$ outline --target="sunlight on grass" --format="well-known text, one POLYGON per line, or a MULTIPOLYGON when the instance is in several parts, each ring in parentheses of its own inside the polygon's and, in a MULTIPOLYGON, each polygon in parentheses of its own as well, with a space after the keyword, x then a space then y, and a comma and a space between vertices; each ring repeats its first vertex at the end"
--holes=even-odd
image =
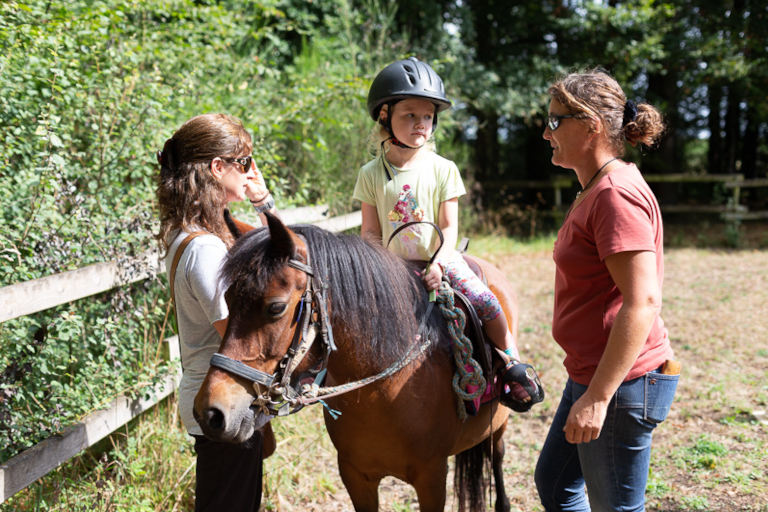
POLYGON ((681 499, 681 503, 685 508, 682 510, 706 511, 711 510, 709 506, 709 502, 706 497, 698 496, 686 496, 681 499))
POLYGON ((36 511, 41 510, 57 512, 84 511, 121 511, 190 510, 192 506, 192 489, 194 485, 194 457, 191 440, 178 422, 175 402, 166 400, 131 423, 128 429, 122 429, 57 469, 0 505, 0 511, 36 511))
POLYGON ((667 482, 662 479, 658 479, 650 477, 647 483, 646 492, 649 497, 663 497, 667 495, 672 489, 667 482))
POLYGON ((693 467, 709 470, 713 470, 719 465, 720 459, 728 453, 728 449, 720 442, 711 440, 705 435, 701 435, 696 441, 693 446, 690 446, 687 450, 688 455, 687 459, 689 464, 693 467))
POLYGON ((481 256, 492 253, 516 254, 523 253, 533 253, 545 251, 551 252, 553 248, 555 239, 555 234, 533 238, 532 240, 521 240, 516 238, 488 235, 480 235, 470 238, 469 248, 467 252, 472 255, 481 256))
MULTIPOLYGON (((764 378, 766 350, 762 344, 764 324, 757 305, 765 303, 765 288, 745 286, 768 277, 768 265, 762 253, 675 249, 667 252, 664 319, 668 326, 676 358, 682 361, 684 370, 670 416, 655 433, 653 458, 647 486, 648 510, 723 510, 723 503, 733 504, 732 510, 762 510, 768 512, 763 499, 768 494, 766 454, 765 408, 768 392, 764 378), (719 286, 698 285, 705 277, 719 286), (726 310, 718 297, 729 296, 726 310), (721 317, 712 312, 727 312, 721 317)), ((174 511, 191 510, 194 496, 194 455, 190 439, 179 425, 173 400, 147 413, 107 441, 69 462, 1 506, 0 511, 174 511)), ((541 511, 532 474, 565 378, 562 351, 551 337, 553 265, 551 255, 554 237, 544 237, 530 242, 491 236, 473 238, 469 252, 495 262, 514 281, 520 298, 520 339, 524 352, 536 365, 548 394, 533 414, 513 416, 506 431, 507 453, 503 469, 513 510, 541 511)), ((321 406, 317 405, 273 422, 278 444, 276 453, 265 461, 263 511, 333 512, 351 509, 351 503, 337 471, 336 452, 325 429, 321 406)), ((417 510, 413 489, 390 477, 380 487, 382 510, 417 510)))

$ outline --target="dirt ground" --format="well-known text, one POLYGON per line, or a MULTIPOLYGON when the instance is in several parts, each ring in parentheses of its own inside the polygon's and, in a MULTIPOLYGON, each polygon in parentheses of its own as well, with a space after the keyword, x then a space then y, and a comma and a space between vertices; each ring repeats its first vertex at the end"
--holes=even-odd
MULTIPOLYGON (((759 249, 717 250, 696 248, 697 233, 684 230, 678 236, 676 247, 667 248, 663 314, 676 355, 683 365, 682 376, 670 416, 656 431, 647 496, 648 511, 716 510, 721 511, 768 511, 768 354, 768 252, 759 249)), ((515 511, 541 511, 533 481, 535 462, 553 415, 565 378, 561 350, 550 336, 554 272, 550 248, 479 254, 502 268, 518 290, 520 306, 520 342, 522 355, 535 364, 548 394, 546 400, 529 413, 511 416, 505 439, 508 447, 505 462, 505 485, 515 511)), ((278 453, 266 462, 265 505, 267 510, 337 511, 353 509, 336 471, 335 452, 323 429, 320 408, 312 408, 276 424, 279 443, 278 453)), ((418 510, 413 489, 395 479, 385 479, 380 488, 382 510, 397 511, 418 510)), ((451 498, 445 509, 456 510, 451 498)))

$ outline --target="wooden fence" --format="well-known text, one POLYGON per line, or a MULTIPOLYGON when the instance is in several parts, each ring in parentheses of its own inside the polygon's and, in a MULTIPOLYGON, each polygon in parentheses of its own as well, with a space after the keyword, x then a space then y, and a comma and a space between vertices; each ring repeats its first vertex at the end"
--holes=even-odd
MULTIPOLYGON (((741 190, 747 188, 768 187, 768 178, 745 180, 742 174, 709 174, 705 175, 683 174, 666 174, 662 175, 644 175, 645 180, 649 183, 706 183, 721 184, 730 194, 725 204, 666 204, 660 197, 660 205, 663 212, 668 213, 710 213, 719 214, 722 219, 727 222, 737 222, 743 220, 753 220, 768 219, 768 211, 749 211, 748 207, 741 203, 741 190)), ((568 202, 563 202, 563 191, 576 187, 578 183, 574 175, 559 176, 551 180, 514 180, 494 182, 492 186, 515 188, 553 190, 554 212, 558 214, 564 211, 568 202)))
MULTIPOLYGON (((174 392, 180 379, 180 367, 176 373, 169 376, 148 393, 151 398, 130 399, 122 395, 112 401, 105 409, 94 412, 80 422, 28 449, 0 465, 0 504, 4 501, 85 449, 93 445, 174 392)), ((95 264, 79 269, 0 288, 0 322, 35 313, 135 282, 150 278, 166 270, 157 252, 148 252, 136 259, 95 264)), ((330 231, 338 232, 360 226, 362 217, 359 211, 336 217, 328 217, 328 208, 323 206, 297 208, 279 212, 286 224, 311 223, 330 231)), ((174 336, 163 341, 167 346, 166 354, 170 361, 179 359, 178 338, 174 336)))
MULTIPOLYGON (((153 388, 150 399, 130 399, 118 396, 105 410, 97 411, 65 431, 49 438, 0 465, 0 503, 111 433, 173 393, 181 376, 178 372, 153 388)), ((79 269, 0 288, 0 322, 31 314, 155 276, 164 271, 164 266, 156 252, 147 252, 138 258, 95 264, 79 269)), ((744 180, 742 175, 644 175, 649 183, 672 182, 721 183, 731 193, 726 205, 661 205, 664 212, 704 212, 719 213, 725 221, 768 219, 768 211, 750 211, 740 203, 741 189, 751 187, 768 187, 768 179, 744 180)), ((282 211, 281 216, 286 223, 308 222, 338 233, 361 225, 360 211, 329 219, 327 207, 305 207, 282 211)), ((512 188, 553 189, 556 212, 564 209, 562 192, 576 186, 575 176, 566 176, 547 181, 506 181, 497 185, 512 188)), ((177 336, 165 340, 169 360, 178 359, 179 350, 177 336)))

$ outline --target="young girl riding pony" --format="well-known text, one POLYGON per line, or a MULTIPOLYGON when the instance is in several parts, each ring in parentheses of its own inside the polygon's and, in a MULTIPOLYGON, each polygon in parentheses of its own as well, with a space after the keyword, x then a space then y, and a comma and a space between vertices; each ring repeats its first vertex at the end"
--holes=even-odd
MULTIPOLYGON (((455 249, 458 237, 458 198, 466 192, 456 164, 436 154, 430 140, 438 121, 438 113, 450 107, 451 103, 446 97, 442 78, 427 64, 412 57, 389 64, 376 76, 369 91, 367 105, 370 116, 380 124, 374 134, 380 155, 366 164, 359 171, 353 197, 361 201, 362 219, 361 235, 370 242, 383 243, 399 226, 412 221, 429 221, 438 225, 444 236, 444 243, 431 266, 423 273, 423 282, 428 290, 435 290, 445 275, 453 288, 467 296, 483 321, 486 333, 492 343, 506 355, 507 361, 501 375, 505 390, 500 402, 517 411, 527 411, 534 404, 543 400, 543 390, 532 366, 520 362, 516 344, 498 300, 490 290, 474 273, 455 249)), ((401 257, 413 260, 429 260, 437 245, 437 236, 433 227, 426 224, 414 224, 403 230, 391 242, 392 250, 401 257)))

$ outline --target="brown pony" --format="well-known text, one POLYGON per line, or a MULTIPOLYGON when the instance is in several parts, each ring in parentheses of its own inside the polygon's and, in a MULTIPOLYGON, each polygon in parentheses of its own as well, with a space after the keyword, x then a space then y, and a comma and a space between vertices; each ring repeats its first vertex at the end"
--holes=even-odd
MULTIPOLYGON (((255 429, 286 410, 269 397, 281 392, 284 402, 291 395, 284 390, 297 382, 284 376, 287 365, 304 374, 319 365, 328 367, 324 386, 338 386, 376 375, 402 362, 404 367, 366 386, 326 399, 325 424, 338 454, 339 471, 356 511, 378 511, 378 485, 384 476, 394 476, 415 487, 421 512, 443 511, 446 498, 447 458, 457 454, 455 487, 460 509, 485 510, 484 490, 489 480, 483 476, 484 459, 490 456, 495 482, 497 512, 510 510, 503 484, 502 463, 504 448, 502 437, 510 411, 495 400, 482 406, 478 414, 461 421, 457 415, 456 396, 452 388, 454 365, 446 324, 438 308, 427 307, 427 293, 413 267, 380 246, 367 243, 357 236, 334 234, 310 225, 286 227, 275 217, 269 216, 269 229, 256 229, 238 239, 220 273, 227 287, 226 298, 230 313, 229 324, 217 357, 227 362, 211 367, 195 401, 195 415, 206 435, 213 439, 236 442, 247 440, 255 429), (303 333, 315 339, 299 363, 287 356, 303 333), (306 328, 307 291, 312 289, 311 319, 320 323, 320 329, 306 328), (325 317, 329 336, 319 334, 325 317), (327 317, 323 311, 322 296, 327 298, 327 317)), ((479 261, 515 335, 517 328, 516 304, 508 280, 487 262, 479 261)), ((294 412, 310 401, 292 401, 290 412, 294 412)))

